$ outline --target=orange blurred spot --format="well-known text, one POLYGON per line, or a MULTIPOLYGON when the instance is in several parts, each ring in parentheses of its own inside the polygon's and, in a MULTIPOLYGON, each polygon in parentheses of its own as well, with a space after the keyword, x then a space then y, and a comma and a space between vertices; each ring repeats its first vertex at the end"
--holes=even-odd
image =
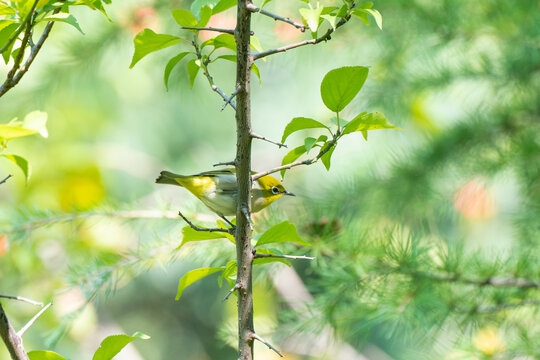
POLYGON ((495 203, 493 195, 490 191, 486 189, 484 185, 474 180, 471 180, 460 189, 454 196, 454 205, 457 211, 466 217, 472 219, 487 219, 492 217, 496 211, 495 203))
MULTIPOLYGON (((208 23, 205 27, 211 27, 225 29, 229 29, 234 30, 236 26, 236 17, 229 16, 222 14, 216 14, 211 17, 208 23)), ((203 41, 205 41, 222 33, 210 31, 200 31, 199 38, 203 41)))
POLYGON ((146 28, 149 28, 156 32, 158 31, 159 24, 159 20, 154 9, 146 7, 147 8, 138 8, 134 13, 129 25, 131 31, 134 35, 146 28))
MULTIPOLYGON (((298 40, 302 38, 304 34, 298 29, 291 25, 281 21, 277 21, 274 28, 275 33, 277 38, 282 42, 287 43, 298 40)), ((303 22, 296 19, 291 19, 299 24, 303 22)))
POLYGON ((6 234, 0 234, 0 256, 4 255, 8 250, 8 238, 6 234))

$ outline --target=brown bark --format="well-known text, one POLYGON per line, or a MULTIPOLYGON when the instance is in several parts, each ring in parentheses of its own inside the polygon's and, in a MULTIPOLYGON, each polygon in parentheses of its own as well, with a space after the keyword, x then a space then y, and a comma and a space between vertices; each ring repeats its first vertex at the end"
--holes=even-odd
POLYGON ((0 336, 4 342, 13 360, 29 360, 28 356, 25 351, 22 342, 22 338, 18 335, 9 322, 1 304, 0 305, 0 336))

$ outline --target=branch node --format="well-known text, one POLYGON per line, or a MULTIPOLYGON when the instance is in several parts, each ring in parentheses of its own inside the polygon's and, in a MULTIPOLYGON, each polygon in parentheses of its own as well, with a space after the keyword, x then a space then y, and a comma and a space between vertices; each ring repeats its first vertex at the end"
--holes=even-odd
POLYGON ((241 208, 242 212, 244 215, 249 225, 251 231, 253 231, 253 227, 248 211, 248 209, 244 207, 241 208))
POLYGON ((280 357, 284 357, 277 349, 268 342, 259 336, 255 333, 251 333, 250 336, 251 338, 259 341, 264 344, 270 349, 277 353, 280 357))
POLYGON ((237 283, 233 286, 222 300, 222 302, 225 302, 234 292, 235 291, 240 288, 239 284, 237 283))
POLYGON ((238 93, 241 89, 241 87, 238 87, 233 93, 226 101, 224 105, 222 106, 221 111, 223 111, 226 107, 229 103, 230 104, 233 99, 238 93))

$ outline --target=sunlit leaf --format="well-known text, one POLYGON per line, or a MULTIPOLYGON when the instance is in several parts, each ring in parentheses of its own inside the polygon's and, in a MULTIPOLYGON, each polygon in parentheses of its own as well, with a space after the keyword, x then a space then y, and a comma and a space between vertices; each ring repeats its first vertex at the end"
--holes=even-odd
POLYGON ((150 53, 169 47, 176 44, 181 41, 181 38, 175 36, 164 34, 157 34, 153 31, 149 29, 144 29, 135 36, 134 40, 135 50, 132 61, 130 65, 131 69, 137 62, 150 53))
POLYGON ((383 114, 379 112, 369 113, 364 112, 357 116, 352 120, 344 127, 343 134, 346 134, 359 131, 375 130, 380 129, 399 129, 399 128, 390 123, 383 114))
MULTIPOLYGON (((331 164, 331 158, 336 146, 335 144, 323 155, 322 155, 320 159, 327 170, 327 172, 330 168, 331 164)), ((328 146, 329 143, 327 143, 322 147, 328 146)))
POLYGON ((48 131, 46 127, 46 124, 48 116, 47 112, 38 111, 34 111, 27 114, 24 119, 23 124, 23 128, 34 130, 39 133, 42 137, 47 138, 48 136, 48 131))
POLYGON ((382 20, 382 16, 378 10, 374 9, 367 8, 363 9, 362 8, 358 8, 354 10, 352 14, 359 17, 361 19, 366 23, 369 25, 369 22, 366 22, 367 18, 366 20, 365 14, 371 15, 374 19, 378 27, 382 30, 382 25, 383 27, 382 20))
POLYGON ((2 3, 0 3, 0 15, 15 15, 16 13, 15 9, 12 7, 2 3))
MULTIPOLYGON (((282 160, 281 166, 282 165, 284 165, 289 164, 293 162, 299 157, 303 154, 306 153, 306 147, 304 146, 299 146, 290 151, 286 154, 282 160)), ((280 171, 282 179, 283 178, 286 171, 285 169, 280 171)))
POLYGON ((27 353, 29 359, 32 360, 66 360, 64 357, 52 351, 38 350, 36 351, 31 351, 27 353))
POLYGON ((210 7, 206 6, 205 6, 201 9, 200 14, 200 19, 196 25, 196 27, 205 27, 210 19, 212 15, 212 10, 210 7))
POLYGON ((134 340, 139 339, 147 339, 151 338, 148 335, 137 332, 131 336, 125 335, 112 335, 107 337, 101 342, 100 346, 95 353, 92 360, 110 360, 114 358, 123 348, 134 340))
POLYGON ((338 112, 344 109, 358 93, 362 87, 368 75, 368 68, 361 66, 354 66, 350 67, 342 67, 329 71, 325 76, 321 84, 321 96, 323 101, 327 108, 335 112, 338 112))
POLYGON ((218 14, 216 13, 222 12, 228 9, 237 5, 237 0, 222 0, 218 2, 218 3, 213 9, 213 14, 218 14))
POLYGON ((10 154, 0 154, 0 156, 12 161, 14 163, 20 168, 23 173, 25 177, 25 181, 28 182, 29 179, 31 174, 30 166, 27 160, 24 158, 18 155, 10 154))
POLYGON ((305 129, 314 128, 324 128, 329 129, 327 126, 314 119, 302 117, 294 117, 287 125, 284 130, 283 137, 282 135, 281 143, 284 143, 288 136, 297 131, 305 129))
POLYGON ((188 10, 182 9, 175 9, 171 11, 173 16, 173 17, 177 23, 179 25, 183 27, 194 27, 197 25, 198 21, 193 13, 188 10))
POLYGON ((192 59, 186 64, 190 82, 190 88, 193 88, 194 82, 200 68, 200 67, 197 62, 197 59, 192 59))
POLYGON ((47 22, 51 21, 68 23, 74 27, 80 32, 84 34, 78 23, 76 18, 71 14, 65 13, 60 12, 60 13, 48 15, 47 17, 36 20, 36 22, 47 22))
MULTIPOLYGON (((3 47, 13 35, 20 25, 10 20, 0 20, 0 47, 3 47)), ((9 62, 10 57, 12 49, 14 45, 15 41, 13 41, 9 47, 1 54, 6 64, 9 62)))
MULTIPOLYGON (((230 240, 231 236, 234 244, 234 237, 228 233, 220 232, 198 231, 194 229, 189 226, 187 226, 182 229, 182 242, 178 248, 182 247, 185 244, 189 242, 198 241, 210 240, 217 239, 222 239, 226 238, 230 240)), ((223 227, 224 229, 227 227, 223 227)))
POLYGON ((251 36, 250 39, 250 44, 251 48, 252 48, 258 52, 263 52, 264 50, 261 45, 257 37, 253 36, 251 36))
POLYGON ((207 268, 201 268, 193 270, 188 272, 181 278, 179 282, 178 289, 176 297, 176 300, 179 300, 183 292, 188 286, 201 279, 207 276, 219 271, 223 271, 226 267, 209 267, 207 268))
POLYGON ((0 124, 0 138, 4 139, 5 140, 10 140, 16 138, 30 135, 38 133, 38 131, 33 129, 28 129, 21 126, 15 126, 8 124, 0 124))
POLYGON ((334 30, 336 29, 337 16, 329 15, 321 15, 322 18, 328 21, 334 30))
POLYGON ((164 75, 164 81, 167 92, 168 90, 168 83, 170 75, 171 72, 178 63, 180 61, 190 52, 182 52, 170 59, 165 68, 164 75))
POLYGON ((306 246, 312 246, 300 238, 297 233, 295 225, 287 221, 283 222, 273 226, 263 233, 256 243, 255 247, 273 243, 291 242, 306 246))
POLYGON ((314 9, 312 8, 303 8, 299 9, 300 15, 304 18, 308 25, 310 29, 313 33, 316 33, 319 25, 319 19, 321 15, 321 13, 323 9, 322 7, 318 7, 314 9))

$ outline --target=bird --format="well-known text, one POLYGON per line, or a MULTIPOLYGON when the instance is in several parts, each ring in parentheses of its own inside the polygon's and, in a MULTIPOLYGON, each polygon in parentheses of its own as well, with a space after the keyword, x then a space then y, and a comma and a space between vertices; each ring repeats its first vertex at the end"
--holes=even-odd
MULTIPOLYGON (((207 171, 192 175, 183 175, 177 174, 167 171, 161 171, 160 176, 156 179, 156 183, 161 184, 167 184, 180 186, 185 188, 205 204, 208 208, 219 216, 228 221, 225 217, 235 215, 237 210, 237 204, 238 188, 235 168, 227 168, 227 169, 207 171)), ((251 211, 254 213, 263 209, 284 195, 295 196, 293 193, 286 191, 281 182, 270 175, 266 175, 257 179, 253 183, 252 188, 251 211)))

